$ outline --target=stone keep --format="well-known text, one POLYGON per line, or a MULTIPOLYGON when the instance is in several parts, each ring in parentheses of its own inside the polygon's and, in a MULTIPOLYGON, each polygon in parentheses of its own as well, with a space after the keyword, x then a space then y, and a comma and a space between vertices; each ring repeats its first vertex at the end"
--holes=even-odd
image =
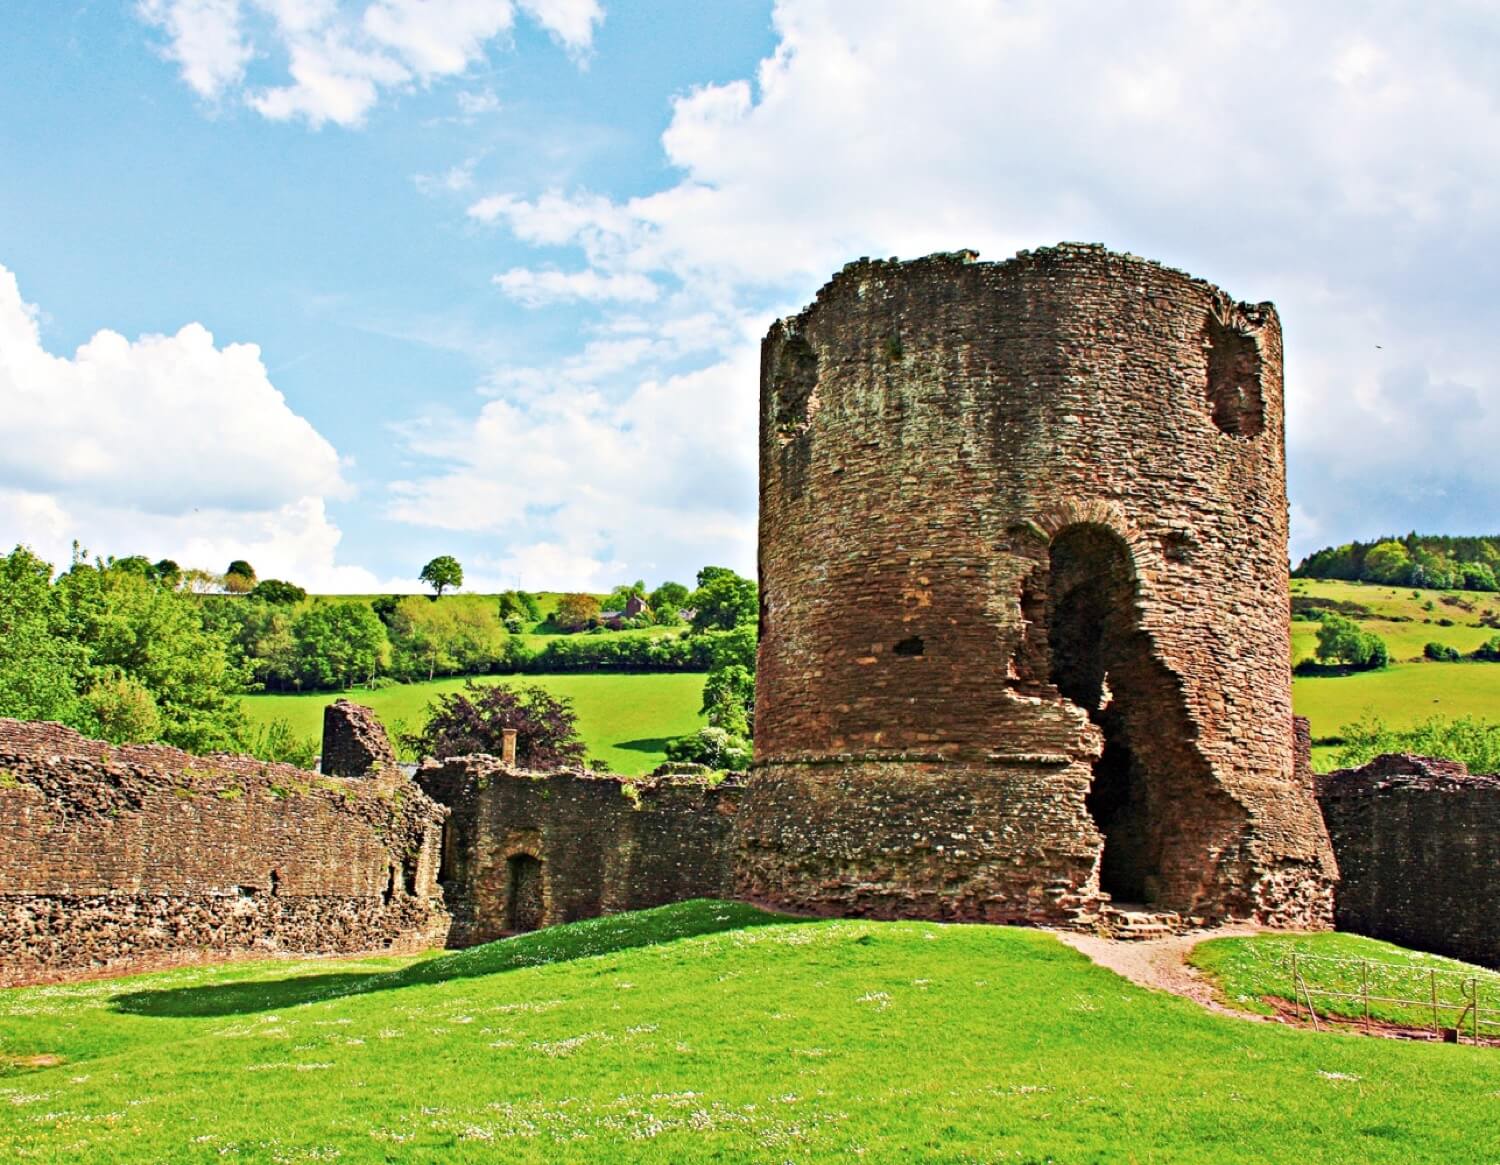
POLYGON ((754 769, 739 818, 736 890, 749 899, 814 913, 1086 924, 1110 904, 1139 904, 1197 919, 1247 918, 1280 925, 1328 925, 1335 865, 1311 788, 1295 774, 1290 690, 1281 330, 1273 306, 1236 303, 1215 287, 1159 265, 1092 246, 1066 245, 985 264, 966 251, 907 262, 862 260, 841 270, 802 314, 775 323, 763 344, 760 401, 760 635, 754 769))

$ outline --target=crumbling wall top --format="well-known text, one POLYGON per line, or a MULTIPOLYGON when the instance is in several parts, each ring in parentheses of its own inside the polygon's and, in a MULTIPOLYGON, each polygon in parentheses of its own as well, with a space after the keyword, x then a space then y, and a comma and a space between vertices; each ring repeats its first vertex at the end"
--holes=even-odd
POLYGON ((384 727, 371 709, 341 698, 324 708, 321 771, 329 775, 354 778, 367 776, 395 766, 397 758, 384 727))

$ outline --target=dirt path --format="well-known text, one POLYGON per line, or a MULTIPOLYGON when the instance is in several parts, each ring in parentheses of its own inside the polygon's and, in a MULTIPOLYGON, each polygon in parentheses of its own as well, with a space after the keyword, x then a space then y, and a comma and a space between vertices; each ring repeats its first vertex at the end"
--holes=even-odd
POLYGON ((1271 1018, 1231 1008, 1219 1002, 1212 984, 1186 961, 1189 952, 1199 943, 1216 938, 1249 936, 1260 932, 1256 927, 1241 926, 1199 931, 1158 939, 1121 941, 1075 932, 1055 931, 1059 939, 1099 964, 1142 986, 1165 991, 1190 999, 1213 1012, 1241 1019, 1264 1022, 1271 1018))

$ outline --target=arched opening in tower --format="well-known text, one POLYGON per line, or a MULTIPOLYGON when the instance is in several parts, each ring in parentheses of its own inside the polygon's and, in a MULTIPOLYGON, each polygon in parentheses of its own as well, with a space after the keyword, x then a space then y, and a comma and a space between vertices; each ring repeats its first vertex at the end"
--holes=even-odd
POLYGON ((508 887, 505 916, 505 929, 512 933, 528 932, 540 928, 544 923, 543 873, 541 860, 530 854, 520 853, 507 858, 508 887))
POLYGON ((1084 709, 1105 738, 1085 804, 1105 839, 1100 870, 1101 889, 1120 902, 1190 908, 1211 877, 1209 853, 1223 816, 1210 771, 1192 743, 1193 733, 1178 680, 1154 655, 1151 641, 1139 624, 1135 577, 1129 548, 1117 534, 1105 527, 1081 523, 1058 532, 1050 545, 1047 605, 1050 681, 1065 698, 1084 709))

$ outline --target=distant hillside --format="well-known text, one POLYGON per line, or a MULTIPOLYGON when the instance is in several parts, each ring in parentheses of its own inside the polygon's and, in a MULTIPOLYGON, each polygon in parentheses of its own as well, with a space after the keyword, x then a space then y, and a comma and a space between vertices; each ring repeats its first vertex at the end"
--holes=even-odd
POLYGON ((1419 535, 1413 532, 1402 537, 1393 536, 1370 542, 1352 542, 1319 550, 1303 559, 1292 572, 1293 577, 1371 582, 1400 586, 1494 592, 1500 589, 1500 536, 1455 536, 1419 535))

